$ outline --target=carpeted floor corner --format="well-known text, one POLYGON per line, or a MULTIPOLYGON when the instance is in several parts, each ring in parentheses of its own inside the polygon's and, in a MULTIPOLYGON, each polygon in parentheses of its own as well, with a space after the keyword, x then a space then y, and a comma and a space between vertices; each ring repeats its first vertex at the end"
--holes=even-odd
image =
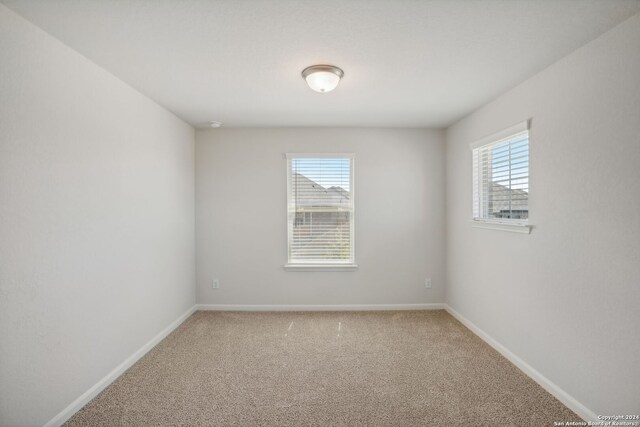
POLYGON ((65 424, 69 426, 476 426, 552 426, 554 421, 577 421, 581 419, 443 310, 433 311, 362 312, 197 312, 65 424))

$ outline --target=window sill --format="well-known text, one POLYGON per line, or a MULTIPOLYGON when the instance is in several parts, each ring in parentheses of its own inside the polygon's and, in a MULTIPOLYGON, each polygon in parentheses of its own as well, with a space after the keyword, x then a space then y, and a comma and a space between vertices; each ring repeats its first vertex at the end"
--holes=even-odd
POLYGON ((355 264, 286 264, 283 266, 286 271, 354 271, 358 269, 358 266, 355 264))
POLYGON ((526 234, 530 234, 532 226, 523 224, 514 224, 504 223, 485 221, 471 220, 473 227, 477 228, 490 229, 502 231, 521 233, 526 234))

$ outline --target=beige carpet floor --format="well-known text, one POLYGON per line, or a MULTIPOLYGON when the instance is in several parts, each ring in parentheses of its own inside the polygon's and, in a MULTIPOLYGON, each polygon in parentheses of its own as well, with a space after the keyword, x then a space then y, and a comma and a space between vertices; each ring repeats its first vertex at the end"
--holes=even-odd
POLYGON ((428 426, 552 426, 554 422, 581 419, 447 313, 440 311, 290 313, 197 312, 67 422, 67 426, 428 426))

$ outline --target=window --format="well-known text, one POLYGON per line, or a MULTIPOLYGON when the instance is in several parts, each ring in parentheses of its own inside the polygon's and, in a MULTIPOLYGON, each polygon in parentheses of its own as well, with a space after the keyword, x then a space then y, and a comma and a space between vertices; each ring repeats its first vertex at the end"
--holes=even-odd
POLYGON ((288 223, 288 267, 314 266, 319 267, 354 266, 354 225, 353 154, 287 154, 287 201, 288 223))
POLYGON ((473 217, 474 221, 499 223, 524 226, 528 224, 529 210, 528 202, 529 198, 529 129, 527 121, 484 139, 472 145, 473 153, 473 217))

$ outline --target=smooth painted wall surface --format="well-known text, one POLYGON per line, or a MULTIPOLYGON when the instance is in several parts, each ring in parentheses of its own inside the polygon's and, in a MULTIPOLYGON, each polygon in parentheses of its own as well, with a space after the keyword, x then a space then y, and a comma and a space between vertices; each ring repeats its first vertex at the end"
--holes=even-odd
POLYGON ((43 425, 190 308, 195 301, 193 128, 0 4, 0 216, 0 426, 43 425))
POLYGON ((640 234, 640 86, 640 15, 636 15, 449 128, 447 134, 447 278, 446 297, 448 304, 594 412, 603 415, 640 413, 640 234), (532 118, 530 146, 530 222, 534 227, 530 235, 472 228, 471 152, 469 143, 528 118, 532 118))
POLYGON ((341 304, 407 304, 444 302, 444 131, 411 129, 297 128, 275 129, 223 129, 196 131, 197 302, 203 304, 330 305, 341 304), (286 152, 337 153, 355 153, 355 255, 359 270, 349 272, 285 272, 282 267, 287 261, 286 152), (424 283, 426 277, 433 278, 433 288, 426 291, 424 283), (220 289, 214 291, 210 285, 213 278, 220 279, 220 289))

